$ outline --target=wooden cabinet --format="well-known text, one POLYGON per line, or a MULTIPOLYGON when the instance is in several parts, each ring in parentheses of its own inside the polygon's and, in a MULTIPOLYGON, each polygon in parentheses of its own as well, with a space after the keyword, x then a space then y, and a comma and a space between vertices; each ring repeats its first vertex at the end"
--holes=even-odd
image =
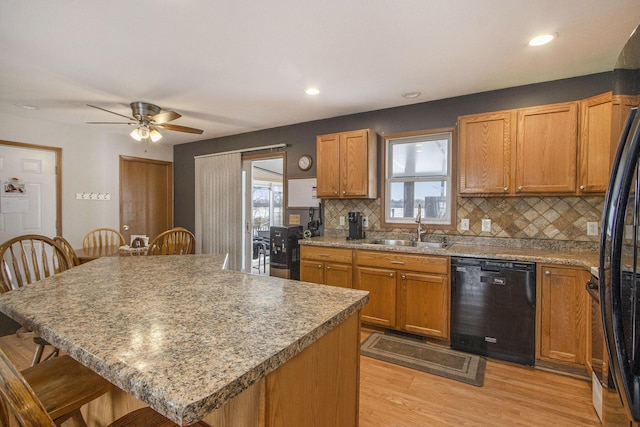
POLYGON ((302 245, 301 250, 300 273, 300 280, 309 282, 349 288, 352 288, 353 273, 352 264, 352 250, 348 249, 311 246, 302 245))
POLYGON ((516 119, 515 111, 504 111, 492 113, 472 115, 460 117, 458 122, 459 130, 459 193, 464 194, 500 194, 509 193, 514 173, 515 164, 512 160, 512 145, 515 149, 515 141, 516 119))
POLYGON ((400 272, 399 282, 398 323, 398 328, 412 333, 445 339, 449 338, 450 289, 448 275, 435 275, 411 272, 400 272))
POLYGON ((476 195, 575 194, 577 188, 578 110, 578 102, 556 104, 490 113, 471 115, 459 117, 459 192, 463 195, 476 195))
POLYGON ((449 339, 449 312, 450 302, 449 257, 404 254, 387 252, 357 250, 355 254, 356 262, 354 288, 370 291, 369 303, 362 309, 362 321, 368 323, 427 336, 445 339, 449 339))
POLYGON ((522 109, 518 110, 518 116, 516 146, 516 192, 521 194, 542 193, 572 193, 576 192, 578 103, 573 102, 563 103, 522 109))
POLYGON ((317 198, 377 198, 377 135, 369 129, 317 136, 316 144, 317 198))
POLYGON ((361 318, 363 322, 385 327, 390 328, 396 328, 397 283, 397 271, 392 269, 373 267, 357 266, 355 274, 355 288, 363 290, 369 291, 369 300, 368 304, 364 306, 361 312, 361 318))
POLYGON ((578 189, 580 194, 605 194, 610 177, 610 171, 613 158, 612 153, 613 149, 612 120, 612 96, 610 92, 580 101, 580 123, 578 189))
POLYGON ((537 312, 538 316, 537 335, 537 358, 549 361, 582 365, 585 361, 587 337, 588 302, 585 284, 589 278, 589 273, 583 269, 554 265, 538 264, 538 293, 537 312))

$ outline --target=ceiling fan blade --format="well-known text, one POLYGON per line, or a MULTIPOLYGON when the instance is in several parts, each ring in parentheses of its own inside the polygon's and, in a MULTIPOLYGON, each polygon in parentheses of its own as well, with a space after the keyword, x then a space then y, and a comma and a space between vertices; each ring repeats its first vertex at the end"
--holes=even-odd
POLYGON ((86 122, 86 124, 112 124, 137 125, 140 123, 136 122, 86 122))
POLYGON ((89 104, 87 104, 87 106, 101 110, 106 112, 120 116, 126 118, 130 120, 137 120, 133 118, 122 114, 105 109, 100 107, 89 104))
POLYGON ((191 133, 196 134, 202 134, 203 130, 198 129, 189 127, 182 126, 171 124, 156 124, 157 127, 165 129, 174 131, 191 133))
POLYGON ((179 113, 172 111, 163 111, 153 116, 152 119, 156 124, 163 124, 177 119, 181 117, 182 117, 179 113))

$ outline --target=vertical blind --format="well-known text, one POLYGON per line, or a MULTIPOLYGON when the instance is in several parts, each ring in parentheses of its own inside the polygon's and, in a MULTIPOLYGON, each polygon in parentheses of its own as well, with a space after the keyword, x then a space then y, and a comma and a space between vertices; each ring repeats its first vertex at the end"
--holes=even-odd
POLYGON ((233 270, 240 270, 242 257, 242 204, 241 171, 241 152, 232 153, 196 158, 195 162, 195 221, 196 253, 226 253, 229 257, 229 268, 233 270))

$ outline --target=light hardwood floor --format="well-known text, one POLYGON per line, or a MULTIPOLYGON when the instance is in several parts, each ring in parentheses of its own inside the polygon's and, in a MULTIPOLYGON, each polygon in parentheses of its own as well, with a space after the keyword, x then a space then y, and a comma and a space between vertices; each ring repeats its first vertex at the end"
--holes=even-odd
MULTIPOLYGON (((588 382, 548 372, 492 360, 488 361, 483 387, 477 387, 361 356, 360 427, 491 426, 601 426, 591 403, 591 390, 588 382)), ((8 336, 0 338, 0 345, 21 369, 28 367, 32 356, 32 344, 30 340, 8 336)), ((369 331, 363 330, 363 339, 368 335, 369 331)))

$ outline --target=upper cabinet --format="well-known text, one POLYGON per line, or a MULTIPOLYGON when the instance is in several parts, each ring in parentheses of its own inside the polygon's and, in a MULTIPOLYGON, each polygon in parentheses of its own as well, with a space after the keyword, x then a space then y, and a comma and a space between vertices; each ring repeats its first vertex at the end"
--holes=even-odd
POLYGON ((516 146, 516 178, 515 189, 516 193, 528 194, 535 193, 571 193, 576 191, 578 108, 577 102, 571 102, 521 109, 517 111, 518 116, 516 146))
POLYGON ((353 131, 317 136, 316 146, 317 198, 377 198, 377 135, 369 129, 353 131))
POLYGON ((610 92, 577 102, 570 102, 490 113, 486 113, 459 117, 459 194, 466 195, 558 195, 604 194, 609 178, 611 164, 617 143, 615 116, 616 107, 610 92))
POLYGON ((610 170, 613 158, 612 153, 613 142, 612 127, 612 96, 610 92, 580 101, 580 110, 581 120, 580 126, 578 191, 584 194, 596 193, 598 194, 606 192, 607 187, 610 176, 610 170))
POLYGON ((515 112, 511 111, 464 116, 459 118, 459 182, 461 194, 509 194, 512 181, 514 163, 512 161, 512 147, 515 143, 515 112))

